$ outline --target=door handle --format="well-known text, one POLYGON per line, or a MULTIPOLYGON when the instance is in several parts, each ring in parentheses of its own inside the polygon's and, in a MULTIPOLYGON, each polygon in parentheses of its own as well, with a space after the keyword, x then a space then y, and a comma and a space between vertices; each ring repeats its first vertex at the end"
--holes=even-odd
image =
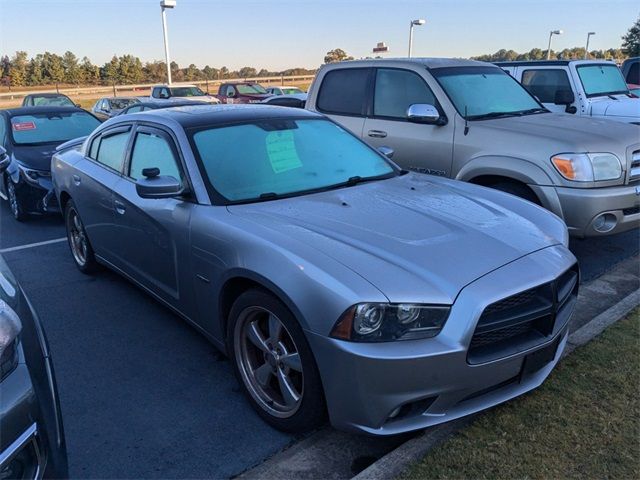
POLYGON ((368 135, 369 137, 380 138, 384 138, 387 136, 387 132, 382 131, 378 130, 370 130, 368 131, 368 135))
POLYGON ((72 177, 75 185, 80 185, 81 181, 81 177, 78 175, 74 174, 72 177))
POLYGON ((121 202, 116 200, 115 202, 114 200, 115 210, 118 214, 124 215, 122 214, 124 214, 126 210, 126 206, 121 202))

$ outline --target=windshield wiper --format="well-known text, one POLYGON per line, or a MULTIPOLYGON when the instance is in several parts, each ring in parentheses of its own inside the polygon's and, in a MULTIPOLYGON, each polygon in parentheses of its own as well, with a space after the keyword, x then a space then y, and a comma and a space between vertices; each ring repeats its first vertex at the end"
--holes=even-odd
POLYGON ((485 119, 494 118, 498 118, 511 116, 518 115, 518 112, 491 112, 484 114, 474 115, 467 117, 470 120, 485 119))

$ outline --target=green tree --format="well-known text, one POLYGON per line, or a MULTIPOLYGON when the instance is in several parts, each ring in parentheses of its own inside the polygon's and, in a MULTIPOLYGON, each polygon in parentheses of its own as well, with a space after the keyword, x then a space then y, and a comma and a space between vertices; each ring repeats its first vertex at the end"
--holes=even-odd
POLYGON ((332 50, 328 51, 324 58, 324 63, 332 63, 350 60, 353 60, 353 57, 348 55, 345 51, 339 48, 337 48, 332 50))
POLYGON ((80 66, 80 72, 83 83, 94 84, 98 83, 100 79, 100 70, 98 66, 93 65, 89 58, 85 56, 82 60, 80 66))
POLYGON ((44 82, 44 74, 42 66, 43 55, 39 54, 30 60, 27 69, 27 85, 42 85, 44 82))
POLYGON ((119 61, 118 56, 114 55, 111 60, 102 67, 101 70, 100 76, 103 82, 110 85, 119 83, 120 80, 119 75, 119 61))
POLYGON ((255 68, 251 67, 242 67, 239 71, 238 73, 239 77, 244 78, 252 78, 257 76, 257 71, 255 68))
POLYGON ((79 65, 78 58, 70 50, 64 53, 62 59, 62 63, 64 71, 64 82, 78 85, 77 84, 81 83, 82 79, 81 71, 79 65))
POLYGON ((8 74, 9 74, 11 86, 22 86, 26 85, 27 81, 27 77, 28 57, 26 51, 17 51, 11 61, 8 74))
POLYGON ((627 32, 622 38, 623 41, 622 46, 622 52, 629 57, 633 57, 640 56, 640 18, 639 16, 635 23, 631 26, 627 32))
POLYGON ((191 64, 185 69, 184 74, 184 79, 188 81, 195 81, 199 80, 202 76, 202 73, 195 64, 191 64))
POLYGON ((144 77, 143 67, 139 58, 128 54, 118 58, 117 76, 119 83, 131 84, 140 83, 144 77))
POLYGON ((65 72, 63 65, 63 60, 61 56, 48 52, 44 52, 42 59, 42 65, 44 81, 48 83, 58 83, 63 81, 65 72))

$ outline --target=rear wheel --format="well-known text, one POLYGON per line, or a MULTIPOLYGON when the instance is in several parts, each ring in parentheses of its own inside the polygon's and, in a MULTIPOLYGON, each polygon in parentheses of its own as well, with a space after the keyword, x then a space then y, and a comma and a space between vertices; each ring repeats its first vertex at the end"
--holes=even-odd
POLYGON ((277 429, 289 432, 302 432, 316 428, 324 422, 326 409, 320 376, 313 355, 302 330, 294 316, 276 297, 262 290, 254 289, 241 294, 231 309, 227 341, 235 372, 254 408, 265 421, 277 429))
POLYGON ((16 220, 21 222, 27 219, 28 215, 24 209, 24 203, 19 193, 18 192, 14 183, 11 179, 7 179, 7 196, 11 212, 13 216, 16 220))
POLYGON ((68 241, 75 264, 82 273, 89 274, 95 272, 100 267, 95 258, 94 253, 75 205, 73 201, 69 200, 65 206, 64 215, 68 241))
POLYGON ((537 197, 531 189, 525 185, 516 182, 512 182, 504 181, 506 182, 501 182, 490 185, 490 187, 516 196, 529 201, 538 205, 540 205, 539 199, 537 197))

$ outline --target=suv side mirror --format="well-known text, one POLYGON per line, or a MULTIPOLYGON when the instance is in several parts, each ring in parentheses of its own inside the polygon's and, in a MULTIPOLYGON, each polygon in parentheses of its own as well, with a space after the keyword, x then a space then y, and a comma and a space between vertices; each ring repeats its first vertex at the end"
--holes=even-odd
POLYGON ((566 89, 562 89, 556 91, 554 99, 554 103, 557 105, 568 105, 572 104, 575 100, 574 93, 570 90, 566 89))
POLYGON ((0 173, 3 173, 8 167, 10 163, 10 158, 6 151, 5 147, 0 146, 0 173))
POLYGON ((432 124, 443 125, 447 122, 441 118, 440 112, 432 105, 428 104, 411 104, 407 110, 407 117, 408 121, 415 123, 432 124))
MULTIPOLYGON (((171 176, 162 176, 158 175, 141 178, 136 181, 136 192, 141 198, 152 199, 159 199, 175 197, 184 193, 184 188, 178 180, 171 176)), ((152 174, 156 172, 148 172, 152 174)))

